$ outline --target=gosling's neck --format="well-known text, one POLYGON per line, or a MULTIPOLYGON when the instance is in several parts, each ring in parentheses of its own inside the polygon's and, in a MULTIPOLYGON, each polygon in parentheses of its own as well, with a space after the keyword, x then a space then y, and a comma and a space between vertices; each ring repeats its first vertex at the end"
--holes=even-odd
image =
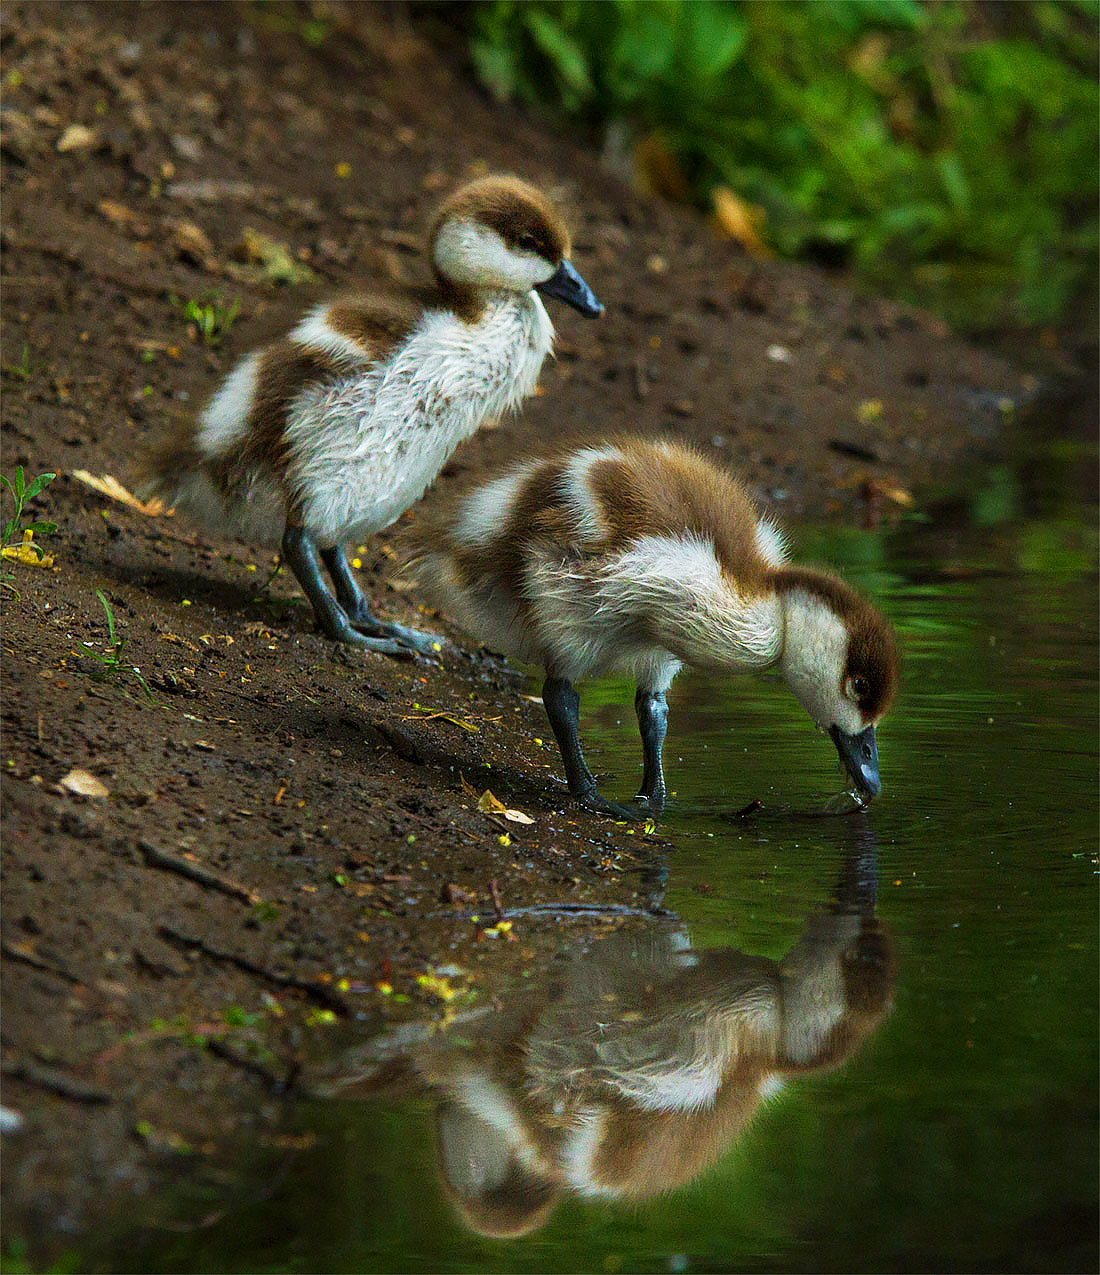
POLYGON ((738 587, 719 567, 711 541, 692 536, 645 537, 620 559, 605 588, 606 600, 622 614, 634 614, 655 641, 684 663, 705 669, 767 669, 776 663, 782 651, 784 626, 782 611, 775 591, 759 585, 738 587))

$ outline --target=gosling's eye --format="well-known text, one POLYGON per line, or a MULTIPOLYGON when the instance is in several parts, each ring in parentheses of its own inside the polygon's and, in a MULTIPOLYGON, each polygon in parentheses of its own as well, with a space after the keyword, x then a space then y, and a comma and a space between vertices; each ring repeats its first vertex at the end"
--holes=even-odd
POLYGON ((864 677, 858 676, 853 678, 849 678, 845 688, 847 697, 858 702, 863 700, 869 694, 870 688, 869 681, 864 677))

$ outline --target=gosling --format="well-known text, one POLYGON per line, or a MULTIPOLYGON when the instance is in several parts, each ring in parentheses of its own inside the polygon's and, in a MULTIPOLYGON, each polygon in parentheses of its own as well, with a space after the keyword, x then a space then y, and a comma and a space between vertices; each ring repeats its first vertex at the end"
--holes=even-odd
POLYGON ((871 604, 835 575, 786 563, 783 538, 733 477, 681 445, 630 440, 525 462, 466 496, 418 548, 418 575, 432 601, 489 646, 546 669, 542 698, 562 755, 569 792, 587 810, 622 818, 662 810, 666 798, 661 756, 667 721, 666 691, 683 664, 719 671, 778 669, 815 724, 829 734, 856 789, 869 798, 881 792, 875 728, 892 703, 898 680, 898 656, 891 626, 871 604), (615 672, 631 674, 636 682, 635 704, 643 748, 643 777, 633 810, 603 798, 585 761, 578 734, 578 679, 615 672))
POLYGON ((540 191, 512 177, 488 177, 463 186, 442 205, 427 240, 435 287, 392 288, 339 298, 313 308, 287 336, 247 355, 231 370, 198 419, 165 445, 152 461, 148 491, 213 528, 256 543, 281 543, 282 554, 310 601, 322 632, 336 641, 391 655, 428 651, 435 638, 376 618, 349 565, 343 545, 386 527, 421 496, 461 441, 532 394, 555 333, 539 295, 563 301, 587 316, 597 317, 604 309, 570 261, 570 237, 560 214, 540 191), (319 569, 323 562, 336 593, 327 586, 319 569))

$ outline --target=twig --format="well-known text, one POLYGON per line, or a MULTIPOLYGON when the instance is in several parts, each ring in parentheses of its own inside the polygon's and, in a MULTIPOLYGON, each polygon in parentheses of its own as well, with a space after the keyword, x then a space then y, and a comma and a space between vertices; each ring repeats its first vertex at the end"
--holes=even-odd
POLYGON ((498 885, 496 878, 490 880, 489 886, 495 914, 495 920, 498 922, 504 918, 504 912, 498 885))
POLYGON ((230 1045, 225 1040, 216 1038, 208 1041, 206 1047, 208 1051, 228 1063, 252 1074, 263 1080, 275 1092, 281 1094, 288 1093, 294 1086, 301 1069, 300 1059, 291 1059, 285 1075, 280 1076, 261 1062, 242 1053, 230 1045))
MULTIPOLYGON (((504 909, 497 919, 508 919, 526 916, 553 916, 583 919, 598 917, 637 917, 651 919, 678 919, 676 913, 662 907, 638 908, 614 904, 547 903, 504 909)), ((458 915, 469 918, 477 914, 470 912, 454 913, 445 911, 442 915, 458 915)))
POLYGON ((6 942, 0 942, 0 952, 9 959, 20 962, 40 971, 51 974, 75 985, 83 984, 84 980, 62 967, 54 965, 31 953, 17 948, 6 942))
POLYGON ((171 872, 204 886, 248 903, 254 906, 262 902, 261 896, 251 889, 189 862, 167 854, 157 849, 147 841, 139 840, 138 846, 148 866, 171 872))
POLYGON ((637 400, 642 401, 647 397, 649 388, 647 369, 641 355, 637 355, 633 363, 634 383, 634 389, 637 400))
POLYGON ((40 1067, 26 1060, 2 1062, 2 1075, 12 1077, 32 1086, 40 1088, 77 1102, 93 1104, 106 1104, 113 1101, 112 1095, 102 1090, 85 1085, 61 1072, 51 1069, 40 1067))
POLYGON ((275 985, 299 990, 343 1016, 347 1015, 348 1007, 344 998, 336 991, 319 982, 304 979, 267 968, 239 954, 212 947, 201 939, 183 934, 162 923, 158 928, 158 934, 177 946, 195 950, 212 959, 229 963, 246 972, 268 981, 275 985))

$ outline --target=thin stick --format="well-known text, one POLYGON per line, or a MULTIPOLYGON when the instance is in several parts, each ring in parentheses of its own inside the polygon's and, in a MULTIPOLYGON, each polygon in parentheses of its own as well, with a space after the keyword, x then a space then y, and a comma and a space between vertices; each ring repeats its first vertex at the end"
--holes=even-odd
POLYGON ((1 1074, 20 1080, 29 1085, 40 1088, 77 1102, 93 1104, 106 1104, 113 1101, 112 1095, 104 1091, 87 1086, 59 1071, 38 1066, 26 1060, 14 1061, 3 1061, 1 1074))
POLYGON ((495 914, 495 920, 499 922, 505 917, 498 885, 496 878, 490 880, 489 886, 495 914))
POLYGON ((223 877, 197 865, 158 850, 146 840, 139 840, 138 846, 148 866, 171 872, 204 886, 248 903, 254 906, 262 902, 261 896, 247 887, 223 877))
POLYGON ((178 946, 196 950, 212 959, 231 964, 244 971, 282 987, 297 989, 344 1016, 348 1013, 347 1003, 341 995, 324 984, 272 970, 236 953, 225 951, 211 946, 200 939, 183 934, 162 923, 158 928, 159 935, 178 946))
POLYGON ((230 1045, 224 1040, 215 1038, 208 1041, 206 1047, 208 1052, 228 1063, 252 1074, 264 1081, 272 1090, 280 1094, 288 1092, 293 1086, 300 1069, 300 1061, 291 1059, 285 1075, 280 1076, 261 1062, 242 1053, 230 1045))
POLYGON ((23 963, 35 969, 55 976, 76 985, 80 985, 84 983, 83 979, 73 974, 62 967, 51 964, 30 952, 23 951, 6 942, 0 942, 0 952, 9 959, 23 963))

